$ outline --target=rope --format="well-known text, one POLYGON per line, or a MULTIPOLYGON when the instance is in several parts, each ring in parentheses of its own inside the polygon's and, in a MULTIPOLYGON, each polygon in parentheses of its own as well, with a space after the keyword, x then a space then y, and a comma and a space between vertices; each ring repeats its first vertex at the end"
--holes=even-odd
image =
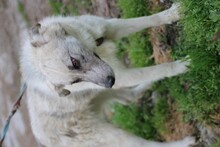
POLYGON ((15 113, 16 113, 20 106, 20 102, 27 88, 26 82, 25 84, 23 84, 18 97, 17 100, 13 106, 13 108, 9 116, 8 117, 7 121, 6 119, 6 124, 4 126, 2 130, 0 143, 0 147, 2 147, 3 142, 7 133, 10 123, 11 119, 15 113))

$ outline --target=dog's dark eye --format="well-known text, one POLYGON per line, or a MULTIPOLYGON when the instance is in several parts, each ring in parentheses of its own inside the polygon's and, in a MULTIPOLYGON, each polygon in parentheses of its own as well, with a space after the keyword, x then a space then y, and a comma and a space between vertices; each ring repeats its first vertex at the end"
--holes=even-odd
POLYGON ((73 67, 73 69, 80 69, 80 62, 76 59, 72 57, 70 57, 73 67))
POLYGON ((99 46, 104 42, 104 37, 101 37, 95 40, 96 41, 96 45, 99 46))

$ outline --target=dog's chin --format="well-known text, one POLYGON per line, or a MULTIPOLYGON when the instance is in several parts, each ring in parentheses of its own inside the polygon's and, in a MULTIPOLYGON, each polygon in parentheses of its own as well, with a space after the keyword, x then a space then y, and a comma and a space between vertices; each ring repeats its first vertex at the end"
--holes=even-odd
POLYGON ((72 84, 69 85, 79 84, 77 83, 86 82, 92 83, 99 86, 100 86, 104 88, 111 88, 114 86, 112 84, 106 83, 97 82, 89 81, 85 81, 81 79, 78 79, 76 80, 70 83, 72 84))
POLYGON ((112 88, 114 86, 112 84, 106 83, 94 83, 105 88, 112 88))
POLYGON ((113 76, 106 76, 108 77, 104 80, 98 81, 89 81, 91 82, 105 88, 112 88, 115 83, 115 77, 113 76))

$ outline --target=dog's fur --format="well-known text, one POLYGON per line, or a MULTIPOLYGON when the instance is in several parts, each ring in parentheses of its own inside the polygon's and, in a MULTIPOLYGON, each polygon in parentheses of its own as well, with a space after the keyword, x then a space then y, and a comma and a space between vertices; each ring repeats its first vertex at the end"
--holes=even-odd
POLYGON ((160 13, 145 17, 126 19, 106 19, 94 16, 64 17, 50 17, 43 20, 34 26, 25 40, 21 56, 21 71, 23 76, 23 80, 27 83, 28 87, 27 91, 29 112, 30 114, 32 130, 36 138, 42 146, 51 147, 140 147, 144 146, 155 147, 186 147, 195 142, 191 136, 176 142, 163 143, 148 141, 130 134, 114 126, 106 121, 103 112, 106 103, 114 99, 122 103, 135 102, 141 95, 155 81, 166 77, 170 77, 185 72, 188 62, 177 61, 145 68, 127 69, 115 58, 115 47, 111 40, 120 38, 149 27, 165 24, 169 24, 179 19, 177 5, 173 5, 171 8, 160 13))

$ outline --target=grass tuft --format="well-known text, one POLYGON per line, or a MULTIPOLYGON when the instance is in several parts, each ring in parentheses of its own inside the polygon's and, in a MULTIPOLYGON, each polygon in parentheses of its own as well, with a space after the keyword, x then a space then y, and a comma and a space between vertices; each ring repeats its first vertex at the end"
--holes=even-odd
POLYGON ((117 104, 114 106, 116 113, 114 113, 112 120, 113 124, 120 127, 129 132, 135 134, 144 138, 151 139, 152 139, 156 138, 157 134, 157 132, 153 125, 151 121, 152 116, 150 112, 147 107, 142 108, 134 104, 127 106, 119 105, 121 104, 117 104))
POLYGON ((182 27, 181 38, 177 49, 179 49, 185 54, 189 55, 191 60, 190 71, 178 80, 171 80, 168 85, 169 85, 171 94, 175 97, 182 110, 188 115, 193 117, 197 121, 207 122, 207 123, 211 121, 209 116, 212 114, 219 113, 215 111, 219 107, 220 97, 220 93, 218 89, 220 85, 219 77, 220 67, 219 61, 220 57, 220 40, 214 41, 216 42, 211 42, 211 39, 218 30, 220 25, 220 19, 216 18, 220 14, 219 1, 217 0, 199 0, 201 1, 181 0, 182 8, 185 13, 183 18, 180 24, 182 27), (184 85, 188 87, 185 91, 183 89, 184 85), (183 82, 176 82, 180 80, 183 82))
MULTIPOLYGON (((131 65, 136 67, 140 67, 153 64, 153 60, 150 57, 152 54, 151 44, 146 30, 141 31, 143 32, 139 32, 130 36, 125 38, 118 42, 119 56, 120 57, 122 57, 123 54, 128 53, 128 56, 131 62, 131 65)), ((149 13, 146 0, 119 0, 118 3, 118 5, 122 12, 122 17, 124 18, 128 18, 144 16, 149 15, 149 13)))

